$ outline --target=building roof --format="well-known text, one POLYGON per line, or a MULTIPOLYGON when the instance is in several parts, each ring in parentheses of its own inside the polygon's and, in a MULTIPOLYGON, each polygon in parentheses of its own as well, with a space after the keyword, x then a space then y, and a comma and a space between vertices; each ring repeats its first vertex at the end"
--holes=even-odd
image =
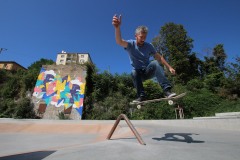
POLYGON ((24 69, 24 70, 28 70, 26 68, 14 61, 0 61, 0 65, 1 63, 4 64, 2 63, 6 64, 9 63, 7 64, 11 63, 9 64, 15 64, 24 69))
POLYGON ((89 53, 85 52, 86 53, 74 52, 76 53, 72 52, 67 52, 63 51, 59 53, 56 54, 84 54, 88 55, 91 62, 93 62, 89 53))
POLYGON ((85 53, 75 52, 68 53, 64 52, 65 53, 60 52, 62 53, 57 53, 60 54, 88 54, 89 56, 89 53, 85 53))

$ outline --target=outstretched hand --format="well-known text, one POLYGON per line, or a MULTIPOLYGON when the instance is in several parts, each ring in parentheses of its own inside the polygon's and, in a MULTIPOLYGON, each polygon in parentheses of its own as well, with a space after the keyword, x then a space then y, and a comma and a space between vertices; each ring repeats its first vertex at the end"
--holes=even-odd
POLYGON ((113 16, 112 25, 116 28, 120 27, 121 23, 121 19, 122 19, 120 14, 118 18, 116 14, 113 16))
POLYGON ((174 76, 176 73, 175 69, 174 69, 171 67, 170 66, 169 70, 174 76))

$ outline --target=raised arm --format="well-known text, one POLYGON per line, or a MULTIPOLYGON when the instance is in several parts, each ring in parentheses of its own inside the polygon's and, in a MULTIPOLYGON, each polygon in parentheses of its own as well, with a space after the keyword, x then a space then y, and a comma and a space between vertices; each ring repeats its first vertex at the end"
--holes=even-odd
POLYGON ((170 66, 164 58, 163 56, 158 53, 156 53, 154 57, 157 61, 161 63, 168 68, 171 73, 174 74, 175 74, 175 70, 170 66))
POLYGON ((117 44, 125 48, 127 47, 128 43, 124 40, 123 39, 122 40, 120 27, 121 23, 121 14, 118 18, 117 15, 115 15, 113 16, 112 25, 114 26, 115 30, 115 39, 117 44))

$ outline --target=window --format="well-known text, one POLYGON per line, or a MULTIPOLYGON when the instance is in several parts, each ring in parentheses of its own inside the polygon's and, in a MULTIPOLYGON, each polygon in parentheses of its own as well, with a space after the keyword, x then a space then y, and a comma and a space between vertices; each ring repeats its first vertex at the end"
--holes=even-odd
POLYGON ((81 55, 81 58, 84 58, 84 55, 81 55))
POLYGON ((84 60, 82 58, 80 61, 80 64, 83 64, 84 62, 84 60))
POLYGON ((65 56, 66 55, 61 55, 61 58, 64 58, 65 56))

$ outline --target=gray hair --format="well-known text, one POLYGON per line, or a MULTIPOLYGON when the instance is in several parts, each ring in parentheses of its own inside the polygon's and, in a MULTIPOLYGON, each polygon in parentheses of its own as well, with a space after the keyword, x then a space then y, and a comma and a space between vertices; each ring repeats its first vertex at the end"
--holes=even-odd
POLYGON ((135 34, 142 33, 146 33, 147 35, 148 31, 148 28, 145 26, 138 26, 135 31, 135 34))

